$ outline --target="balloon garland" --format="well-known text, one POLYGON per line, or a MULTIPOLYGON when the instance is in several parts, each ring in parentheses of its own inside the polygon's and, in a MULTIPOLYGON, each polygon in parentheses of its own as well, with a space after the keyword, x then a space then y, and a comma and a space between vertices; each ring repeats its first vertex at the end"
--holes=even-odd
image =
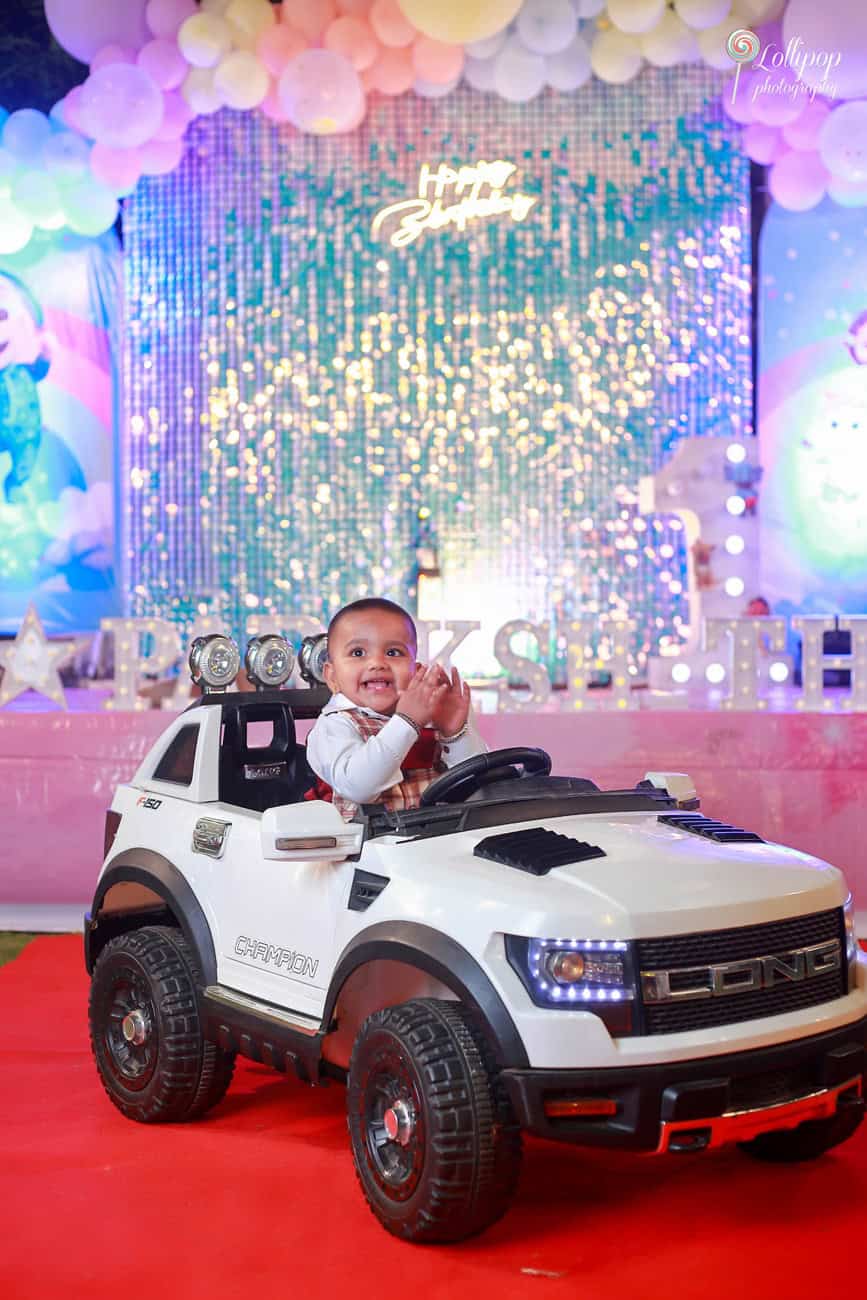
POLYGON ((194 118, 226 107, 260 111, 303 132, 328 134, 352 131, 364 120, 370 96, 413 93, 432 98, 449 94, 461 82, 520 104, 547 88, 570 94, 595 76, 612 85, 630 81, 647 65, 663 67, 699 61, 732 75, 723 90, 724 111, 744 128, 743 146, 750 159, 769 167, 769 191, 784 208, 807 211, 828 195, 842 206, 867 206, 867 7, 841 0, 653 0, 415 0, 128 0, 45 0, 46 19, 57 41, 89 68, 89 75, 46 115, 27 109, 0 118, 0 255, 22 251, 36 230, 68 230, 93 237, 112 227, 120 200, 132 192, 141 176, 171 172, 183 157, 185 131, 194 118))

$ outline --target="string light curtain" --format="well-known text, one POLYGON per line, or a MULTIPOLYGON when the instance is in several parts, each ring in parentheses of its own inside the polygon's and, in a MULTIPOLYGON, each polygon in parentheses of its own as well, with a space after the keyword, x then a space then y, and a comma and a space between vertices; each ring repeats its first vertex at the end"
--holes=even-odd
MULTIPOLYGON (((122 458, 130 613, 164 615, 188 628, 198 613, 217 614, 238 635, 249 613, 327 615, 348 599, 375 592, 412 604, 418 534, 438 553, 447 616, 548 619, 556 631, 582 612, 625 614, 638 621, 637 660, 685 620, 685 554, 677 520, 637 514, 637 487, 682 436, 751 433, 748 166, 719 104, 717 75, 701 67, 649 71, 631 86, 590 85, 574 96, 549 94, 521 106, 466 91, 441 100, 378 100, 361 130, 343 137, 306 137, 255 114, 222 113, 194 124, 186 160, 177 173, 143 182, 125 206, 127 324, 122 458), (405 246, 392 243, 399 215, 371 230, 381 208, 418 197, 421 168, 473 166, 484 159, 515 164, 504 192, 537 200, 521 220, 508 211, 426 230, 405 246)), ((446 186, 445 207, 461 197, 446 186)))

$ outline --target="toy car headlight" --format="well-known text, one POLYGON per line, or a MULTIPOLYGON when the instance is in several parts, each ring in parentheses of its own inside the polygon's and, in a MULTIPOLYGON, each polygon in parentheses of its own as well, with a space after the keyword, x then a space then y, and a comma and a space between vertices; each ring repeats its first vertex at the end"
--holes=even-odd
POLYGON ((234 680, 240 668, 240 653, 234 641, 224 635, 213 634, 196 638, 191 645, 189 660, 190 673, 194 683, 201 684, 213 691, 224 691, 234 680))
POLYGON ((271 633, 253 638, 248 644, 245 657, 245 668, 247 675, 257 688, 278 687, 284 684, 291 675, 295 661, 294 652, 285 638, 271 633))
POLYGON ((849 984, 850 990, 855 987, 856 969, 859 947, 855 926, 854 902, 851 893, 844 904, 844 915, 846 938, 846 955, 849 974, 849 984))
POLYGON ((635 969, 631 944, 625 941, 551 938, 545 939, 506 935, 506 951, 509 962, 519 975, 535 1004, 541 1007, 589 1011, 603 1019, 613 1034, 622 1036, 633 1032, 632 1006, 636 996, 635 969))
POLYGON ((306 636, 302 642, 298 658, 299 671, 303 679, 311 686, 325 684, 324 667, 328 655, 327 634, 323 632, 314 636, 306 636))

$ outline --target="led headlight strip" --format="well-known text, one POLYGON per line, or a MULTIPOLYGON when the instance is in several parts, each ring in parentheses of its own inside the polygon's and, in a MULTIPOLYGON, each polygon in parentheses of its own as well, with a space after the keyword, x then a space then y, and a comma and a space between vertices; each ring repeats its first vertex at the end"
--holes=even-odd
POLYGON ((630 1033, 632 1025, 631 1005, 636 996, 635 971, 631 944, 625 941, 572 938, 530 938, 519 936, 506 936, 507 958, 520 977, 535 1004, 545 1008, 576 1009, 593 1012, 605 1020, 612 1032, 630 1033))

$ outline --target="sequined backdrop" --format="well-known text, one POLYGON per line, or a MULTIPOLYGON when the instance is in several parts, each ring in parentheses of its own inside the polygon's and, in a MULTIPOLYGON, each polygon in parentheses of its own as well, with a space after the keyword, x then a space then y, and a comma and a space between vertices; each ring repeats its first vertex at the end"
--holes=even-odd
POLYGON ((444 613, 498 626, 513 616, 551 620, 556 631, 581 610, 625 613, 638 621, 638 658, 685 619, 683 547, 676 520, 637 515, 637 484, 684 434, 751 433, 748 166, 718 105, 718 76, 701 67, 648 72, 632 87, 593 86, 518 106, 467 91, 440 101, 379 101, 362 130, 346 137, 304 138, 255 114, 223 114, 197 122, 186 162, 176 174, 141 184, 125 209, 127 304, 123 448, 130 612, 165 615, 188 626, 196 613, 218 613, 239 633, 248 613, 297 612, 324 618, 345 600, 371 592, 413 603, 418 564, 441 568, 444 613), (370 225, 381 207, 417 196, 421 164, 459 166, 484 159, 512 161, 517 169, 507 188, 539 200, 522 222, 503 214, 426 232, 406 247, 391 246, 394 219, 375 235, 370 225))

